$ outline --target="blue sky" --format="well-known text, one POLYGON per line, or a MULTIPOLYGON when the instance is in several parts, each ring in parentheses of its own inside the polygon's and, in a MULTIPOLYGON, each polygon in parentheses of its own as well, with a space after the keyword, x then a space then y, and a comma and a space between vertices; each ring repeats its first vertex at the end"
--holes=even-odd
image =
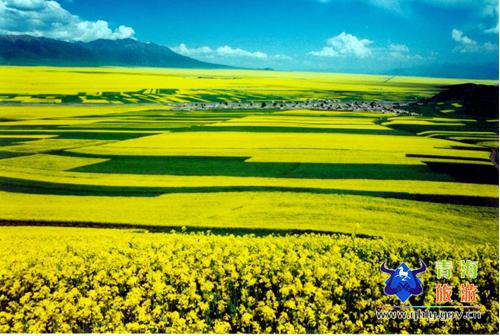
POLYGON ((131 37, 168 46, 182 54, 211 62, 250 67, 270 67, 283 70, 293 70, 383 73, 396 69, 457 66, 480 66, 484 64, 498 64, 498 2, 493 0, 258 0, 120 0, 0 0, 0 31, 4 33, 28 33, 67 40, 89 40, 97 38, 122 38, 131 37))

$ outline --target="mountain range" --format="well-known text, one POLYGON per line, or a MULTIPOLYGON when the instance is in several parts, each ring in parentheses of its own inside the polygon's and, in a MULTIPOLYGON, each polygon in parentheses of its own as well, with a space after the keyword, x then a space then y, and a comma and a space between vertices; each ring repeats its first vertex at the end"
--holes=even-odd
MULTIPOLYGON (((0 35, 0 65, 34 65, 57 66, 122 66, 145 67, 186 68, 215 69, 236 69, 236 67, 205 62, 181 55, 164 46, 149 42, 142 42, 135 39, 122 39, 118 40, 100 39, 89 42, 68 42, 49 38, 26 35, 0 35)), ((498 79, 499 63, 490 63, 486 64, 457 64, 453 65, 435 64, 395 69, 381 73, 386 75, 399 76, 417 76, 485 79, 498 79)), ((274 70, 271 68, 264 68, 263 70, 274 70)), ((338 72, 334 68, 329 71, 338 72)))
POLYGON ((146 43, 133 39, 109 40, 100 39, 89 42, 69 42, 42 37, 38 37, 27 35, 0 35, 0 64, 7 65, 36 65, 59 66, 126 66, 149 67, 193 68, 216 69, 233 68, 228 66, 204 62, 175 53, 170 48, 153 43, 146 43))

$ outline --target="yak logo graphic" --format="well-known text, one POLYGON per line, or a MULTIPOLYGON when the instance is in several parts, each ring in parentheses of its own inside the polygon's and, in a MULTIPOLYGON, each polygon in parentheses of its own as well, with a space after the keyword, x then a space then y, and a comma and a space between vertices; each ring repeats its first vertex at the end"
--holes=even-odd
POLYGON ((415 270, 411 270, 403 261, 395 270, 389 269, 385 267, 386 261, 383 262, 380 268, 381 271, 390 275, 390 276, 385 282, 384 294, 389 295, 395 295, 403 302, 407 301, 410 296, 415 296, 420 295, 423 291, 421 280, 416 276, 420 273, 426 272, 426 264, 420 259, 421 267, 415 270))

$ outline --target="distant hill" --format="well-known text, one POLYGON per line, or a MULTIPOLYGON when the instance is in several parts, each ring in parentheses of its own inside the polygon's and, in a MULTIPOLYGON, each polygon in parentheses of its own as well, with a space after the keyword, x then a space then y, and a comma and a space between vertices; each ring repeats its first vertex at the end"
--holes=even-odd
POLYGON ((481 85, 469 83, 464 84, 445 86, 445 89, 433 97, 428 100, 437 103, 451 101, 457 101, 462 103, 463 107, 462 112, 473 116, 494 117, 498 118, 499 112, 499 87, 490 85, 481 85))
POLYGON ((40 65, 63 66, 133 66, 156 67, 195 68, 215 69, 232 68, 228 66, 208 63, 177 54, 167 47, 151 43, 145 43, 133 39, 111 40, 97 40, 90 42, 67 42, 48 38, 25 35, 0 35, 0 64, 7 65, 40 65))

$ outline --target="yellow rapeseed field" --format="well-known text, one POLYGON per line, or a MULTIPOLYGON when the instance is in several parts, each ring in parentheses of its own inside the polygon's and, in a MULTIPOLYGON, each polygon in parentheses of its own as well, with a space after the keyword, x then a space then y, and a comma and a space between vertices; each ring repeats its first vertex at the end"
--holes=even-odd
MULTIPOLYGON (((450 79, 241 70, 196 70, 103 67, 99 68, 5 67, 0 67, 0 333, 84 332, 89 333, 400 333, 498 333, 498 182, 489 149, 498 145, 497 119, 479 122, 453 113, 457 102, 436 107, 444 113, 428 116, 373 112, 260 109, 224 109, 187 111, 172 103, 241 101, 271 102, 320 98, 363 101, 402 101, 430 97, 446 86, 467 81, 450 79), (436 304, 436 262, 442 259, 479 261, 477 302, 481 320, 392 321, 375 316, 381 305, 401 304, 397 299, 382 293, 387 275, 379 270, 383 260, 393 269, 403 261, 414 269, 423 259, 428 270, 420 276, 425 292, 405 303, 412 306, 436 304)), ((448 282, 455 289, 454 304, 462 306, 457 297, 461 279, 457 275, 448 282)), ((494 85, 497 81, 475 81, 494 85)))
POLYGON ((271 133, 264 130, 260 132, 167 132, 160 134, 95 146, 90 145, 72 150, 71 152, 106 155, 133 155, 144 156, 148 155, 159 156, 177 155, 192 156, 247 156, 251 157, 258 156, 260 161, 265 161, 266 156, 271 156, 266 162, 274 162, 275 156, 295 154, 291 162, 318 162, 317 156, 325 158, 325 162, 346 162, 373 163, 375 159, 380 163, 400 163, 405 162, 411 164, 419 163, 414 159, 405 154, 437 155, 468 158, 469 157, 487 159, 489 154, 483 151, 468 151, 451 148, 451 141, 408 135, 386 135, 327 133, 293 133, 289 132, 271 133))
MULTIPOLYGON (((326 97, 317 91, 357 92, 362 95, 366 93, 375 92, 380 95, 385 93, 394 97, 405 97, 409 94, 416 96, 430 96, 439 90, 439 86, 463 83, 464 80, 366 75, 288 72, 240 70, 161 69, 155 68, 120 68, 112 67, 90 68, 17 67, 1 66, 0 71, 0 93, 17 94, 21 96, 12 100, 23 103, 30 103, 44 101, 39 98, 31 97, 30 94, 45 94, 50 95, 45 102, 59 103, 57 95, 85 93, 90 96, 84 96, 84 103, 110 103, 105 99, 98 98, 104 92, 116 92, 126 94, 142 90, 147 94, 156 93, 156 89, 172 89, 179 90, 173 95, 167 95, 166 101, 172 102, 189 100, 194 97, 202 99, 207 93, 217 95, 223 93, 232 96, 235 92, 251 95, 274 96, 286 99, 300 99, 326 97)), ((474 81, 480 83, 497 83, 494 81, 474 81)), ((342 98, 342 93, 336 96, 342 98)))
POLYGON ((26 221, 36 223, 70 223, 89 222, 103 225, 110 224, 152 225, 178 228, 182 226, 204 228, 272 230, 284 231, 291 230, 308 230, 365 234, 373 236, 394 237, 405 240, 414 237, 426 237, 460 244, 465 242, 498 244, 497 208, 435 203, 377 197, 296 192, 206 192, 172 193, 154 197, 53 195, 0 192, 0 213, 5 222, 26 221))
MULTIPOLYGON (((380 240, 310 234, 266 237, 177 233, 165 234, 110 230, 19 227, 0 229, 0 332, 25 333, 61 332, 180 333, 393 333, 397 332, 420 333, 498 333, 498 253, 491 245, 481 245, 473 247, 423 239, 404 241, 390 239, 380 240), (478 287, 478 305, 482 316, 480 320, 437 320, 398 321, 376 318, 376 312, 383 305, 394 305, 398 299, 382 294, 383 284, 387 277, 378 268, 385 259, 390 267, 396 267, 402 259, 415 267, 424 259, 428 270, 420 276, 425 292, 414 300, 414 305, 435 305, 435 265, 440 258, 481 260, 479 275, 475 282, 478 287)), ((458 276, 449 283, 455 288, 459 287, 460 280, 458 276)))

